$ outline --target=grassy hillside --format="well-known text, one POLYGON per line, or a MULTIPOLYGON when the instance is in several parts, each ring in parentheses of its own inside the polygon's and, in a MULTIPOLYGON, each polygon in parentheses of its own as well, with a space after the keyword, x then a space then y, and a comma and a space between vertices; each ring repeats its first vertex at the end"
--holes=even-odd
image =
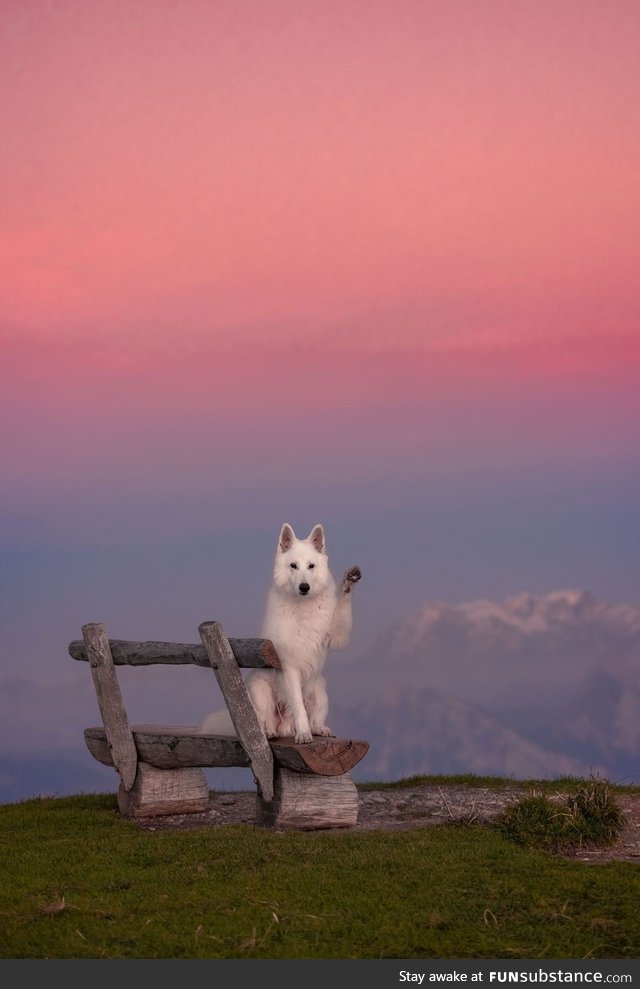
POLYGON ((433 826, 407 831, 277 833, 246 825, 172 832, 144 830, 118 816, 114 796, 94 795, 29 801, 0 806, 0 957, 5 958, 575 958, 640 958, 640 867, 624 863, 587 865, 523 847, 490 828, 467 826, 433 826))

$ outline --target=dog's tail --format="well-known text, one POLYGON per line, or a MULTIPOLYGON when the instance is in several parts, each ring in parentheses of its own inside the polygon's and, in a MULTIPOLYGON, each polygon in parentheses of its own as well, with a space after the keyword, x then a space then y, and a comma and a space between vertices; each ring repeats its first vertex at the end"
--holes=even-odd
POLYGON ((221 735, 231 735, 235 736, 236 732, 229 713, 227 709, 223 709, 209 714, 204 720, 201 725, 202 732, 206 734, 221 735))

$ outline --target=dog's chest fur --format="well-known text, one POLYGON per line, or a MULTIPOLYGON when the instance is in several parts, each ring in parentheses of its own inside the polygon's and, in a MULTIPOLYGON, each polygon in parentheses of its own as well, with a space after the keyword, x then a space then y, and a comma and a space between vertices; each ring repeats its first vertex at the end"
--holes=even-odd
POLYGON ((281 594, 275 590, 271 592, 262 633, 263 637, 272 641, 284 667, 296 667, 304 675, 310 677, 320 673, 324 665, 329 644, 332 620, 336 604, 335 588, 308 599, 292 600, 290 596, 281 594))

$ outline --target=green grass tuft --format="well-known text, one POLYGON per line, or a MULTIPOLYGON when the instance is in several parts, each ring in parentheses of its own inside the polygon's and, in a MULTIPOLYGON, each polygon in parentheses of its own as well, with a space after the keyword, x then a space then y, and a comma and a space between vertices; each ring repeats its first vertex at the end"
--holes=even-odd
POLYGON ((495 820, 494 826, 504 837, 523 846, 551 849, 561 849, 568 846, 587 845, 607 846, 612 844, 618 839, 624 823, 624 814, 613 796, 609 782, 593 776, 589 781, 582 781, 581 785, 562 800, 540 793, 525 797, 506 808, 495 820))
POLYGON ((569 796, 567 802, 571 818, 580 834, 581 840, 599 845, 612 845, 617 841, 624 825, 624 814, 613 796, 609 783, 605 780, 594 777, 587 781, 573 794, 569 796))

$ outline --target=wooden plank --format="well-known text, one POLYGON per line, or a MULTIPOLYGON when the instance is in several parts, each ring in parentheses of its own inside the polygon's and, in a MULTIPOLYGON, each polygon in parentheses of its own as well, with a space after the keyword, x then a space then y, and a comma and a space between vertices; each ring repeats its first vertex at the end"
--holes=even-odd
POLYGON ((94 683, 98 704, 103 721, 108 745, 112 755, 113 763, 119 773, 123 788, 127 791, 131 790, 135 781, 137 770, 137 752, 122 699, 104 625, 97 623, 88 623, 81 628, 94 683))
MULTIPOLYGON (((198 727, 174 726, 132 726, 132 733, 140 761, 161 769, 173 769, 189 767, 250 767, 250 761, 239 739, 233 736, 213 736, 200 734, 198 727)), ((105 765, 113 764, 103 728, 89 728, 84 731, 85 741, 90 752, 96 759, 105 765)))
POLYGON ((335 777, 309 776, 284 768, 276 770, 274 799, 268 804, 257 797, 256 815, 258 823, 267 827, 281 829, 312 830, 355 826, 358 818, 358 796, 357 789, 348 773, 335 777))
MULTIPOLYGON (((108 639, 114 665, 144 666, 153 664, 184 665, 192 664, 210 669, 210 662, 205 647, 201 644, 176 643, 161 641, 134 641, 115 639, 108 639)), ((232 639, 228 640, 238 666, 245 668, 280 668, 280 663, 275 648, 270 640, 257 638, 232 639)), ((83 640, 75 640, 69 643, 68 650, 70 657, 80 661, 87 661, 87 652, 83 640)))
MULTIPOLYGON (((173 726, 133 725, 131 729, 140 761, 165 769, 193 766, 208 767, 250 766, 249 759, 238 737, 205 734, 196 726, 173 726)), ((269 740, 275 765, 308 775, 335 776, 343 774, 355 766, 370 748, 367 741, 317 737, 310 743, 299 744, 290 739, 269 740)), ((113 765, 104 727, 87 728, 84 733, 86 744, 93 757, 105 765, 113 765)))
POLYGON ((269 802, 273 797, 273 781, 274 765, 272 752, 265 734, 258 720, 241 673, 232 650, 220 624, 214 620, 199 624, 199 632, 228 708, 234 728, 248 756, 257 786, 263 800, 269 802))

